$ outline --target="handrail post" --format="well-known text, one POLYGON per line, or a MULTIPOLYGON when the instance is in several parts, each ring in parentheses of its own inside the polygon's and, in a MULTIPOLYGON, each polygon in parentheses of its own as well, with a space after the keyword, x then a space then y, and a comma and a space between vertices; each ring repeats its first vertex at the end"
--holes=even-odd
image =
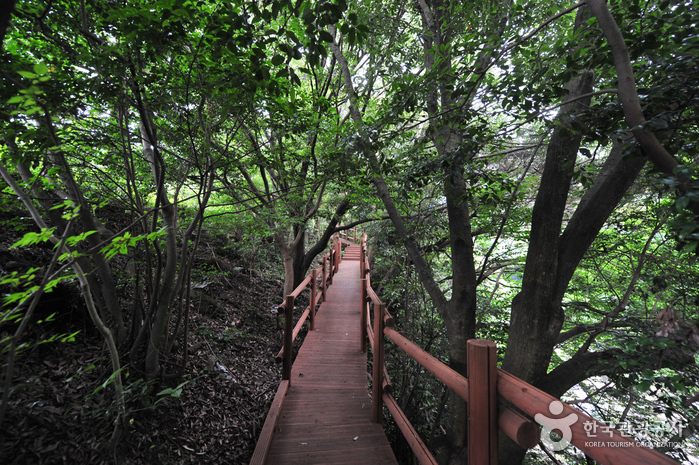
POLYGON ((373 365, 372 390, 372 422, 381 424, 383 419, 383 377, 384 355, 384 322, 385 304, 380 304, 374 308, 374 342, 373 365))
POLYGON ((315 329, 315 313, 317 297, 316 296, 316 291, 317 283, 316 285, 317 277, 317 270, 311 270, 311 281, 310 310, 309 314, 310 318, 309 328, 311 331, 315 329))
POLYGON ((330 252, 329 263, 329 273, 328 277, 330 284, 332 284, 332 280, 335 272, 336 250, 336 248, 334 244, 330 252))
POLYGON ((330 283, 331 285, 334 266, 333 262, 334 258, 334 242, 328 254, 328 282, 330 286, 330 283))
POLYGON ((367 323, 367 285, 365 259, 366 259, 364 251, 364 241, 362 240, 360 247, 360 269, 361 291, 360 298, 361 296, 360 331, 360 347, 361 353, 365 353, 367 349, 366 343, 367 333, 366 327, 367 323))
POLYGON ((360 243, 360 278, 363 279, 367 276, 364 275, 366 274, 365 269, 365 261, 366 257, 365 252, 365 243, 363 239, 360 243))
POLYGON ((294 295, 287 295, 285 302, 285 318, 284 341, 282 380, 291 380, 292 351, 293 315, 294 307, 294 295))
POLYGON ((361 296, 360 319, 360 349, 361 353, 365 353, 367 349, 367 331, 366 327, 367 323, 367 282, 366 278, 362 274, 361 283, 361 291, 360 298, 361 296))
POLYGON ((469 384, 467 405, 468 417, 468 465, 497 465, 497 440, 498 436, 497 415, 497 347, 492 341, 472 339, 467 342, 467 368, 469 384))
POLYGON ((339 265, 341 264, 342 258, 342 251, 341 240, 338 240, 336 246, 336 252, 335 269, 335 273, 337 273, 339 269, 339 265))
POLYGON ((326 302, 326 297, 327 275, 327 260, 328 256, 327 254, 323 256, 322 263, 322 279, 321 294, 322 302, 326 302))

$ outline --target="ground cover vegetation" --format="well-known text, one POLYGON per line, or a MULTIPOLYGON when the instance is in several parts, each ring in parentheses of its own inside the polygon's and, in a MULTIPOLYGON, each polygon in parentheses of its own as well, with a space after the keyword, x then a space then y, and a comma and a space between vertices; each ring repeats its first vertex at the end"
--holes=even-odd
MULTIPOLYGON (((637 437, 676 444, 657 448, 688 464, 696 456, 699 296, 696 285, 699 236, 697 6, 694 2, 628 0, 560 2, 414 0, 221 2, 182 0, 139 1, 33 1, 7 2, 1 21, 0 103, 3 247, 0 253, 3 311, 0 326, 3 368, 0 426, 4 430, 2 452, 12 462, 64 461, 87 441, 86 461, 246 463, 279 374, 270 363, 280 333, 269 307, 300 283, 335 231, 362 225, 371 238, 376 286, 403 332, 464 375, 466 340, 478 336, 498 342, 502 368, 551 394, 575 403, 603 422, 634 425, 637 437), (68 424, 90 423, 67 442, 56 440, 68 424), (665 428, 641 428, 650 419, 665 428), (52 297, 62 308, 47 313, 52 297)), ((400 403, 442 463, 464 463, 466 440, 465 405, 389 345, 389 364, 400 403)), ((502 437, 501 463, 590 463, 572 448, 554 455, 542 446, 527 454, 502 437)), ((398 436, 393 445, 402 461, 411 462, 398 436)))

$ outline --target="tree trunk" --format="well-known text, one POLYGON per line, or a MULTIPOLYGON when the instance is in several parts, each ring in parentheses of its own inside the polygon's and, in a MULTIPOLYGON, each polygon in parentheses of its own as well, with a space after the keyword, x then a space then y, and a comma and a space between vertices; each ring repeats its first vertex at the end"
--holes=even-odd
MULTIPOLYGON (((566 126, 572 121, 571 112, 590 104, 591 96, 562 106, 558 118, 561 126, 554 131, 548 146, 544 170, 532 214, 532 221, 529 245, 521 291, 513 300, 511 323, 503 369, 538 387, 547 370, 555 342, 563 322, 563 312, 559 303, 554 299, 556 279, 558 270, 558 248, 560 232, 577 154, 582 137, 570 131, 566 126)), ((592 72, 586 72, 568 85, 570 93, 567 100, 576 99, 591 92, 593 77, 592 72)))
MULTIPOLYGON (((560 125, 553 133, 547 149, 546 159, 538 193, 532 213, 531 231, 521 291, 513 299, 507 347, 502 367, 506 371, 537 387, 541 386, 552 356, 555 343, 563 323, 564 315, 560 300, 554 299, 559 265, 559 238, 577 153, 582 137, 568 129, 575 111, 589 105, 592 97, 578 99, 583 95, 592 93, 593 73, 586 72, 566 85, 569 94, 557 117, 560 125)), ((525 452, 509 440, 502 440, 500 447, 500 463, 521 463, 525 452)))
MULTIPOLYGON (((336 232, 336 228, 340 220, 351 207, 350 201, 345 197, 338 205, 333 216, 326 227, 323 233, 316 243, 305 253, 303 261, 304 275, 306 274, 311 267, 314 259, 326 249, 332 235, 336 232)), ((316 223, 318 225, 317 220, 316 223)))
POLYGON ((282 232, 276 232, 274 235, 274 241, 282 257, 284 268, 284 272, 285 276, 283 290, 283 296, 285 297, 292 293, 295 287, 294 280, 294 259, 292 249, 288 245, 282 232))
POLYGON ((298 239, 295 244, 295 247, 291 250, 293 262, 293 286, 292 291, 305 279, 307 270, 304 265, 305 261, 305 247, 306 243, 305 238, 305 226, 294 226, 294 237, 298 237, 298 239))
POLYGON ((152 297, 155 301, 155 310, 152 316, 151 327, 145 363, 145 374, 147 380, 153 380, 160 372, 160 356, 164 355, 165 334, 169 326, 171 304, 177 294, 175 283, 177 276, 177 264, 178 258, 177 249, 176 224, 177 218, 175 206, 169 201, 165 187, 165 169, 163 161, 158 151, 154 134, 148 130, 148 119, 145 114, 145 110, 141 109, 141 123, 140 127, 144 154, 150 165, 157 188, 157 200, 159 204, 161 216, 166 232, 165 236, 166 250, 164 261, 164 267, 162 260, 156 265, 163 267, 162 278, 159 282, 155 282, 155 287, 152 297))

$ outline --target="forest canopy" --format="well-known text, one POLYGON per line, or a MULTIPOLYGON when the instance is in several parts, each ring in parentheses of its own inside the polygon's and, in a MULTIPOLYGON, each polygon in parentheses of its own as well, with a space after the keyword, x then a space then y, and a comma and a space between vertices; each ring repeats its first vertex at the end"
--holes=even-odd
MULTIPOLYGON (((357 225, 369 234, 378 289, 402 330, 461 374, 466 374, 466 340, 478 337, 497 342, 503 369, 556 397, 573 400, 607 422, 639 421, 650 415, 681 427, 662 433, 683 447, 664 451, 683 461, 697 453, 699 314, 699 167, 699 31, 697 2, 625 0, 567 2, 414 0, 287 0, 218 2, 209 0, 101 1, 28 0, 3 2, 0 78, 0 174, 3 178, 0 210, 33 218, 31 229, 4 215, 3 228, 22 228, 21 246, 55 243, 47 262, 16 270, 0 259, 0 280, 4 297, 0 324, 3 365, 1 423, 8 407, 14 367, 23 354, 24 334, 40 296, 65 283, 78 287, 92 322, 104 339, 120 424, 129 405, 123 394, 124 368, 153 384, 187 376, 192 277, 200 271, 196 257, 205 235, 218 235, 279 276, 286 296, 301 282, 334 233, 357 225)), ((466 443, 465 405, 398 356, 392 363, 401 403, 427 438, 446 432, 432 442, 445 463, 458 463, 466 443)), ((501 463, 522 463, 525 452, 512 443, 500 441, 501 463)))

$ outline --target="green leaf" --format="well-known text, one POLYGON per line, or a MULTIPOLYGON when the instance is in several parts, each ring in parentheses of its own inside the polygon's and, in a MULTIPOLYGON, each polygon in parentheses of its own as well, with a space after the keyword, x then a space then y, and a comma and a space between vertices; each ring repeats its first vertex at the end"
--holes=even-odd
POLYGON ((284 63, 285 62, 285 58, 281 55, 276 55, 271 59, 272 63, 274 66, 278 66, 284 63))
POLYGON ((644 380, 637 385, 637 389, 642 392, 646 392, 650 389, 651 383, 650 381, 646 380, 644 380))
POLYGON ((293 58, 295 54, 296 50, 292 47, 287 44, 282 44, 278 47, 290 57, 293 58))
POLYGON ((690 253, 697 249, 697 247, 699 244, 699 242, 694 242, 684 245, 682 251, 685 253, 690 253))
POLYGON ((309 25, 312 23, 315 18, 314 17, 313 11, 309 8, 304 10, 301 16, 301 17, 304 22, 304 24, 309 25))
POLYGON ((150 233, 146 236, 147 240, 151 242, 155 240, 158 237, 165 235, 167 233, 167 229, 168 228, 164 227, 156 231, 150 233))
POLYGON ((688 197, 684 196, 683 197, 679 197, 675 202, 675 206, 678 211, 682 211, 683 210, 689 205, 690 201, 688 197))
POLYGON ((189 381, 185 381, 177 386, 176 388, 168 388, 163 390, 158 393, 157 392, 157 396, 170 396, 175 398, 179 398, 180 397, 182 392, 185 385, 189 383, 189 381))
POLYGON ((328 32, 323 30, 320 30, 318 35, 321 40, 328 43, 332 43, 334 39, 333 39, 332 35, 328 32))
POLYGON ((38 76, 34 73, 26 71, 18 71, 18 75, 19 74, 24 77, 31 79, 36 79, 38 76))
POLYGON ((291 40, 298 45, 301 45, 301 42, 293 32, 289 30, 286 31, 286 36, 291 40))
POLYGON ((72 236, 66 239, 66 244, 69 246, 74 246, 78 243, 82 241, 89 236, 97 232, 97 231, 93 230, 74 236, 72 236))
POLYGON ((75 336, 80 333, 80 330, 78 330, 71 334, 67 335, 61 338, 61 342, 75 342, 75 336))
MULTIPOLYGON (((171 388, 167 388, 157 393, 158 396, 173 395, 176 391, 175 389, 171 388)), ((178 396, 173 396, 176 397, 180 397, 178 396)))
POLYGON ((54 228, 49 229, 42 229, 41 233, 30 232, 26 233, 20 240, 13 244, 10 248, 14 248, 36 244, 41 242, 45 242, 50 239, 53 235, 54 228))
POLYGON ((48 73, 48 68, 46 64, 42 63, 39 63, 34 65, 33 69, 36 74, 36 75, 40 76, 48 73))

